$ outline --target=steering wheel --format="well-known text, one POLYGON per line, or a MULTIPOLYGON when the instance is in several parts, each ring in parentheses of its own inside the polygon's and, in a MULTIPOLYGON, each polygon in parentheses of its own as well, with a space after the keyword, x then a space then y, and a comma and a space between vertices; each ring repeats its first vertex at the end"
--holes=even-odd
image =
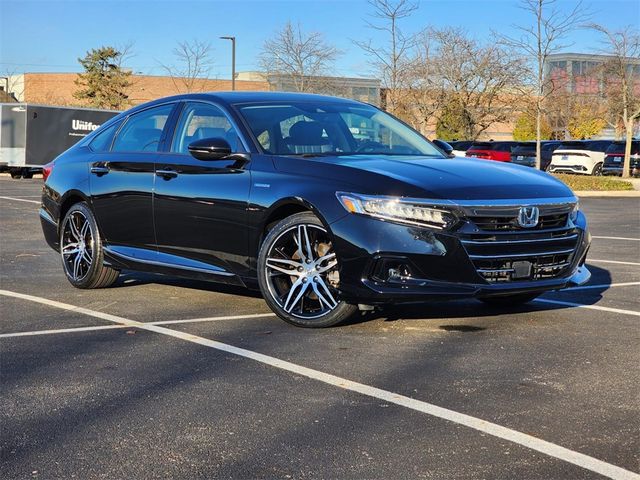
POLYGON ((373 141, 366 141, 358 146, 355 151, 359 153, 371 153, 390 150, 387 146, 379 142, 373 141))

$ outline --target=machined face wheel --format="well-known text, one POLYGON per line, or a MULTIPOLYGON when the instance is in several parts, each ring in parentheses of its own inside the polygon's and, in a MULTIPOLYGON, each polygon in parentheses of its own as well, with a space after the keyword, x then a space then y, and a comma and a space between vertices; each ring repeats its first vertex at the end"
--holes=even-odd
POLYGON ((338 262, 327 231, 321 226, 310 224, 297 224, 283 231, 271 245, 266 256, 264 273, 266 284, 272 297, 280 307, 288 314, 301 319, 312 319, 324 316, 333 311, 339 304, 334 286, 338 281, 338 262))
POLYGON ((90 272, 94 257, 95 243, 92 233, 90 222, 83 212, 79 210, 76 210, 66 217, 63 227, 61 239, 61 252, 65 269, 70 279, 76 282, 82 281, 90 272))

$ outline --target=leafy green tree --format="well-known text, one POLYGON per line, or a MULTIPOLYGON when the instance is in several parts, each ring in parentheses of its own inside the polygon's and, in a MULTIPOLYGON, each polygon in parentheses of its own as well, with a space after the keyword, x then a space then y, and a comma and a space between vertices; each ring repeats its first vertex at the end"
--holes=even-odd
POLYGON ((86 105, 97 108, 121 110, 127 107, 129 102, 127 91, 132 84, 130 78, 131 72, 124 70, 121 65, 124 53, 113 47, 108 46, 90 50, 85 57, 77 59, 84 69, 84 73, 79 74, 75 82, 78 90, 73 94, 75 98, 83 101, 86 105))
POLYGON ((585 138, 586 139, 590 138, 599 133, 606 125, 606 121, 604 118, 604 112, 600 111, 592 105, 587 103, 581 103, 575 106, 574 114, 568 123, 567 128, 572 138, 579 139, 585 138))
MULTIPOLYGON (((536 140, 537 134, 536 116, 535 112, 527 111, 519 115, 516 121, 513 133, 513 139, 517 141, 529 141, 536 140)), ((542 118, 540 125, 540 138, 544 140, 550 138, 552 134, 552 129, 546 119, 542 118)))
POLYGON ((443 108, 438 116, 436 124, 436 134, 438 139, 448 141, 464 139, 465 140, 475 140, 473 132, 470 132, 468 115, 465 114, 465 110, 456 102, 450 102, 443 108))

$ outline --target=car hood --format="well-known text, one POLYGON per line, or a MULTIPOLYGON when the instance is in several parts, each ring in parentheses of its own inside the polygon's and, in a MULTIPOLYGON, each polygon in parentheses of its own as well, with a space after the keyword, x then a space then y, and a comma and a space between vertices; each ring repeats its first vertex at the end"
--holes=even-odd
POLYGON ((553 198, 572 197, 573 193, 565 184, 545 173, 531 168, 502 162, 469 158, 439 158, 407 156, 374 156, 353 155, 349 156, 300 158, 280 157, 275 167, 281 170, 333 179, 357 186, 361 191, 355 193, 369 193, 406 196, 417 196, 424 198, 458 200, 471 200, 553 198))

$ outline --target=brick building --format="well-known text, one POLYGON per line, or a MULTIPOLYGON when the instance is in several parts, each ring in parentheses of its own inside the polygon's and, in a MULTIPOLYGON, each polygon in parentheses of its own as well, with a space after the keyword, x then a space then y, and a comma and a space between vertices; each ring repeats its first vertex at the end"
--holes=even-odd
MULTIPOLYGON (((72 96, 77 89, 75 82, 78 76, 76 73, 25 73, 9 77, 9 91, 13 93, 16 99, 21 102, 40 104, 63 105, 82 105, 81 101, 72 96)), ((132 85, 129 89, 128 94, 132 106, 163 97, 183 93, 179 79, 173 79, 167 76, 131 75, 132 85)), ((231 80, 195 79, 194 84, 194 91, 224 91, 231 90, 231 80)), ((236 90, 261 91, 269 90, 269 85, 266 81, 246 80, 236 80, 236 90)))

